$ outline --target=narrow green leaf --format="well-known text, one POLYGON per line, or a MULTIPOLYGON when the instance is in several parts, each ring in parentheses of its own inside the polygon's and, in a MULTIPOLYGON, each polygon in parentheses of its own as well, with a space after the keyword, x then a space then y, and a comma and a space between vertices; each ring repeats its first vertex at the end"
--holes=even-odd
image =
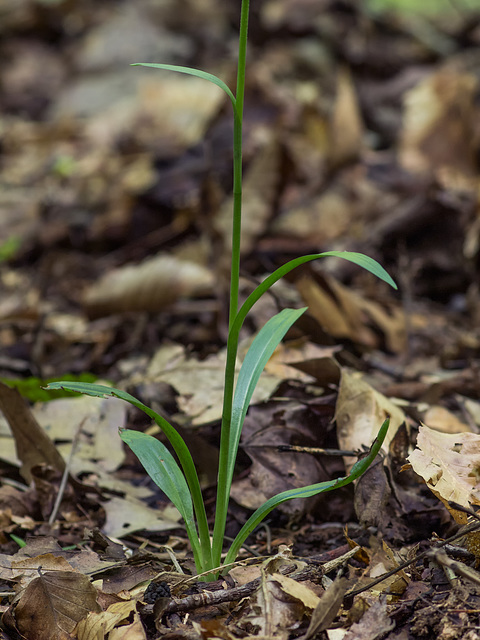
POLYGON ((396 290, 398 287, 386 270, 376 261, 372 258, 364 254, 355 252, 343 251, 330 251, 322 254, 324 257, 329 256, 341 258, 356 264, 360 266, 388 284, 396 290))
POLYGON ((228 482, 231 483, 243 424, 252 396, 262 372, 273 353, 289 329, 302 314, 306 311, 307 307, 299 309, 285 309, 268 320, 255 337, 243 361, 237 381, 233 400, 229 450, 229 468, 227 476, 228 482))
POLYGON ((199 481, 195 466, 190 452, 181 436, 169 422, 159 414, 141 402, 133 396, 124 391, 102 385, 77 382, 60 381, 47 384, 46 389, 64 389, 95 397, 104 398, 113 396, 128 402, 148 415, 162 430, 172 446, 181 464, 192 498, 196 516, 201 543, 203 560, 202 566, 208 569, 211 565, 211 548, 208 524, 199 481))
POLYGON ((237 111, 236 102, 234 95, 226 83, 215 75, 201 70, 189 67, 175 65, 156 63, 135 63, 130 66, 140 66, 154 68, 176 72, 204 79, 214 84, 223 90, 227 95, 231 101, 235 112, 237 111))
POLYGON ((231 486, 240 438, 244 420, 255 388, 263 369, 276 348, 292 324, 305 312, 306 308, 300 309, 285 309, 268 321, 256 335, 245 357, 240 370, 232 402, 232 407, 228 414, 228 421, 222 422, 222 437, 219 462, 219 476, 215 522, 212 545, 214 565, 219 563, 223 542, 231 486))
POLYGON ((189 539, 196 559, 200 559, 200 552, 191 496, 186 480, 181 470, 173 457, 163 443, 148 434, 132 430, 122 429, 119 434, 122 439, 136 455, 150 477, 177 508, 185 522, 189 539))
POLYGON ((233 562, 237 555, 239 550, 249 535, 274 508, 286 501, 296 498, 306 498, 314 496, 320 493, 339 488, 351 483, 365 472, 373 461, 378 453, 386 436, 391 419, 387 418, 382 425, 376 438, 367 456, 357 461, 348 476, 296 489, 289 490, 276 495, 268 500, 258 509, 250 517, 237 535, 228 552, 225 560, 225 564, 233 562))
POLYGON ((301 256, 290 261, 280 267, 264 279, 247 298, 240 309, 233 324, 231 333, 233 340, 237 336, 246 317, 253 306, 268 289, 279 280, 291 271, 297 267, 308 262, 324 257, 338 257, 359 265, 379 278, 397 290, 397 286, 391 277, 381 265, 373 259, 361 253, 344 251, 331 251, 317 254, 312 254, 301 256))

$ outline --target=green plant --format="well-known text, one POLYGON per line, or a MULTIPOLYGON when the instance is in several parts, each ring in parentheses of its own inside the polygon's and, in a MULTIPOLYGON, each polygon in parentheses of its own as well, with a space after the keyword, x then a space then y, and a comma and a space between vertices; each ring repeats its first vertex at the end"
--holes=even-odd
MULTIPOLYGON (((198 573, 210 572, 209 578, 215 577, 220 569, 230 491, 243 422, 255 387, 266 363, 288 330, 307 309, 284 309, 268 321, 254 339, 245 357, 235 385, 235 368, 240 329, 250 309, 272 285, 297 266, 324 256, 341 257, 363 267, 396 288, 395 284, 388 274, 376 261, 360 253, 334 251, 298 257, 279 268, 265 279, 248 297, 238 310, 242 189, 242 130, 249 0, 242 0, 240 24, 237 87, 235 96, 222 80, 204 71, 171 65, 140 63, 145 66, 184 73, 206 79, 218 86, 227 94, 233 106, 234 122, 234 193, 229 326, 220 444, 216 510, 213 534, 211 539, 201 490, 193 459, 185 443, 173 426, 160 415, 126 392, 100 385, 69 382, 55 382, 48 385, 49 390, 62 388, 98 397, 113 396, 124 399, 150 416, 162 430, 178 458, 179 465, 164 444, 149 435, 131 430, 120 431, 123 441, 133 450, 150 476, 176 506, 183 517, 198 573)), ((385 420, 367 456, 356 463, 348 476, 281 493, 271 498, 249 518, 238 534, 226 555, 225 564, 232 562, 248 536, 270 511, 280 504, 293 498, 308 497, 349 484, 365 471, 378 453, 388 429, 389 421, 385 420)))

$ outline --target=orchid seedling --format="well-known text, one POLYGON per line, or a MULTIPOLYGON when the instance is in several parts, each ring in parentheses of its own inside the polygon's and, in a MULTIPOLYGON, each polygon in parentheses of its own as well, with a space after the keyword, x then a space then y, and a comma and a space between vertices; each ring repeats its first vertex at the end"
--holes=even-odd
POLYGON ((237 84, 235 94, 219 77, 201 70, 173 65, 152 63, 137 63, 138 65, 195 76, 209 81, 224 91, 232 104, 234 125, 233 146, 233 210, 229 318, 223 404, 220 437, 218 481, 214 526, 210 533, 199 480, 192 455, 179 433, 165 418, 126 392, 101 385, 77 382, 55 382, 48 385, 47 389, 64 389, 102 398, 112 396, 123 399, 144 412, 159 426, 176 455, 178 462, 163 443, 154 437, 138 431, 126 429, 120 431, 120 436, 137 456, 148 474, 177 508, 183 518, 198 573, 210 580, 216 578, 221 568, 233 562, 249 535, 275 507, 286 501, 296 498, 306 498, 344 486, 359 478, 368 468, 381 448, 389 426, 389 419, 384 421, 367 455, 356 463, 347 476, 283 492, 270 498, 249 517, 230 546, 222 563, 229 498, 243 424, 255 387, 268 360, 294 322, 305 312, 306 308, 282 310, 268 321, 256 335, 245 357, 235 383, 235 370, 240 331, 247 315, 257 301, 281 278, 300 265, 327 256, 343 258, 367 270, 396 289, 396 284, 380 264, 364 254, 344 251, 332 251, 301 256, 286 263, 263 280, 239 308, 239 289, 242 200, 242 141, 249 1, 242 0, 239 35, 237 74, 237 84))

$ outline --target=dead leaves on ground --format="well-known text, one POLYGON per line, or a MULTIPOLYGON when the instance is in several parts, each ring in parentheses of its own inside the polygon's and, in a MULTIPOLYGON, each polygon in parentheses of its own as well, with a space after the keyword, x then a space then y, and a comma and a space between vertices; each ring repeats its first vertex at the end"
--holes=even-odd
MULTIPOLYGON (((38 538, 13 556, 1 557, 0 578, 14 585, 16 593, 12 603, 4 611, 2 620, 7 630, 21 633, 26 637, 65 640, 136 638, 140 640, 147 638, 147 629, 153 622, 160 633, 168 631, 162 621, 163 614, 157 606, 145 605, 143 598, 149 573, 141 572, 152 564, 152 559, 140 557, 129 565, 137 568, 136 580, 121 580, 121 575, 130 563, 125 557, 111 557, 109 563, 90 551, 62 551, 53 540, 43 542, 43 550, 50 552, 34 555, 40 548, 38 538), (102 580, 97 579, 94 585, 85 573, 93 571, 104 580, 117 577, 117 592, 102 590, 102 580)), ((163 573, 175 593, 175 598, 165 597, 163 611, 190 611, 196 638, 215 630, 219 637, 233 640, 248 633, 257 636, 287 638, 290 630, 311 621, 306 632, 306 639, 329 627, 340 610, 345 591, 356 582, 345 578, 331 582, 326 574, 335 571, 336 563, 325 563, 325 588, 321 584, 323 572, 320 568, 293 557, 288 547, 282 547, 276 555, 250 566, 250 580, 238 588, 222 588, 218 591, 204 592, 203 598, 196 594, 188 596, 179 575, 173 580, 163 573), (232 618, 227 626, 223 615, 212 620, 201 614, 202 608, 215 606, 215 602, 229 603, 232 618)), ((185 636, 181 625, 177 630, 180 638, 185 636)), ((234 574, 240 577, 241 565, 234 574)), ((153 565, 160 567, 158 560, 153 565)))
MULTIPOLYGON (((362 3, 350 3, 348 14, 340 3, 269 1, 252 15, 253 35, 246 106, 244 265, 257 279, 293 253, 341 247, 373 253, 395 271, 402 288, 401 304, 348 265, 329 261, 294 274, 254 308, 245 328, 246 341, 278 307, 308 304, 310 310, 268 364, 244 430, 242 472, 233 487, 234 509, 250 508, 282 489, 344 474, 354 457, 324 454, 334 448, 361 453, 388 413, 393 419, 383 458, 357 483, 354 495, 284 505, 283 522, 346 521, 352 514, 395 544, 426 538, 426 528, 440 530, 446 516, 441 502, 421 490, 420 477, 444 500, 454 495, 464 506, 477 506, 477 460, 469 448, 480 430, 478 251, 478 83, 474 55, 479 35, 461 14, 442 34, 434 23, 411 28, 404 22, 366 14, 362 3), (419 421, 443 433, 420 430, 411 470, 400 471, 414 443, 419 421), (444 60, 446 51, 458 50, 455 60, 444 60)), ((125 68, 130 55, 188 64, 190 59, 230 80, 232 16, 228 3, 187 1, 181 15, 170 0, 97 13, 64 2, 40 3, 7 0, 0 21, 1 50, 8 62, 0 71, 2 155, 0 178, 1 296, 0 309, 1 374, 8 378, 86 370, 108 372, 117 384, 138 389, 144 400, 166 408, 192 441, 205 487, 214 483, 215 427, 221 404, 224 318, 216 287, 225 279, 224 255, 229 243, 231 132, 223 95, 197 79, 125 68), (55 28, 58 47, 53 51, 48 36, 55 28), (129 48, 117 49, 128 31, 129 48), (147 313, 163 311, 154 321, 147 313)), ((10 424, 0 421, 0 456, 17 484, 0 488, 0 545, 15 550, 10 536, 53 531, 64 546, 78 541, 85 526, 99 525, 112 536, 131 536, 138 530, 162 532, 178 526, 176 511, 144 504, 155 497, 147 486, 133 486, 115 428, 133 417, 113 401, 64 400, 34 408, 33 415, 6 389, 3 396, 10 424), (72 474, 61 500, 57 517, 49 524, 66 461, 72 474)), ((332 624, 322 607, 336 611, 343 590, 308 594, 282 574, 264 567, 260 586, 236 614, 252 616, 239 635, 303 632, 315 604, 306 639, 332 624)), ((132 593, 119 602, 106 601, 77 627, 77 637, 145 638, 132 593)), ((352 611, 346 638, 389 634, 392 623, 385 603, 376 601, 363 616, 352 611)), ((236 638, 238 634, 218 612, 217 619, 180 626, 179 636, 236 638)), ((372 544, 361 553, 368 579, 397 562, 387 548, 372 544)), ((114 595, 135 588, 134 567, 127 565, 110 579, 114 595)), ((46 559, 47 550, 31 553, 44 572, 75 573, 46 559)), ((36 600, 50 590, 36 569, 36 600)), ((83 551, 76 559, 93 570, 95 553, 83 551)), ((412 629, 425 634, 431 621, 419 615, 412 629)), ((260 532, 251 542, 262 553, 270 551, 260 532)), ((414 601, 422 592, 416 581, 406 587, 414 601)), ((242 296, 255 286, 245 278, 242 296)), ((405 585, 388 584, 398 595, 405 585)), ((62 622, 57 633, 71 633, 62 622)))

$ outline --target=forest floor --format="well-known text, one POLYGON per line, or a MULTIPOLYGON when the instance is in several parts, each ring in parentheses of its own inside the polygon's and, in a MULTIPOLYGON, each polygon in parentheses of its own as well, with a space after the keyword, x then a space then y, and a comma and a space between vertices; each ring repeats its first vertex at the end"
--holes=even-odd
POLYGON ((209 521, 213 524, 227 326, 232 174, 232 109, 221 90, 198 78, 131 66, 135 62, 160 62, 197 67, 216 74, 233 87, 240 3, 229 0, 77 0, 3 0, 0 7, 0 240, 0 639, 109 638, 190 640, 256 638, 353 640, 472 639, 480 636, 480 575, 476 510, 480 504, 480 16, 457 0, 442 17, 373 12, 354 0, 269 0, 251 5, 244 131, 244 211, 242 235, 241 299, 271 271, 297 255, 333 250, 361 251, 379 261, 399 285, 398 292, 349 262, 327 257, 298 269, 254 306, 241 333, 241 355, 267 319, 283 308, 309 306, 264 369, 245 422, 231 498, 226 538, 234 537, 254 509, 278 492, 340 477, 371 444, 387 414, 392 421, 382 454, 355 486, 280 505, 249 538, 236 566, 217 582, 198 582, 186 534, 178 514, 117 435, 119 426, 163 436, 144 414, 117 399, 100 399, 43 390, 49 380, 100 381, 128 391, 175 423, 191 450, 202 482, 209 521))

